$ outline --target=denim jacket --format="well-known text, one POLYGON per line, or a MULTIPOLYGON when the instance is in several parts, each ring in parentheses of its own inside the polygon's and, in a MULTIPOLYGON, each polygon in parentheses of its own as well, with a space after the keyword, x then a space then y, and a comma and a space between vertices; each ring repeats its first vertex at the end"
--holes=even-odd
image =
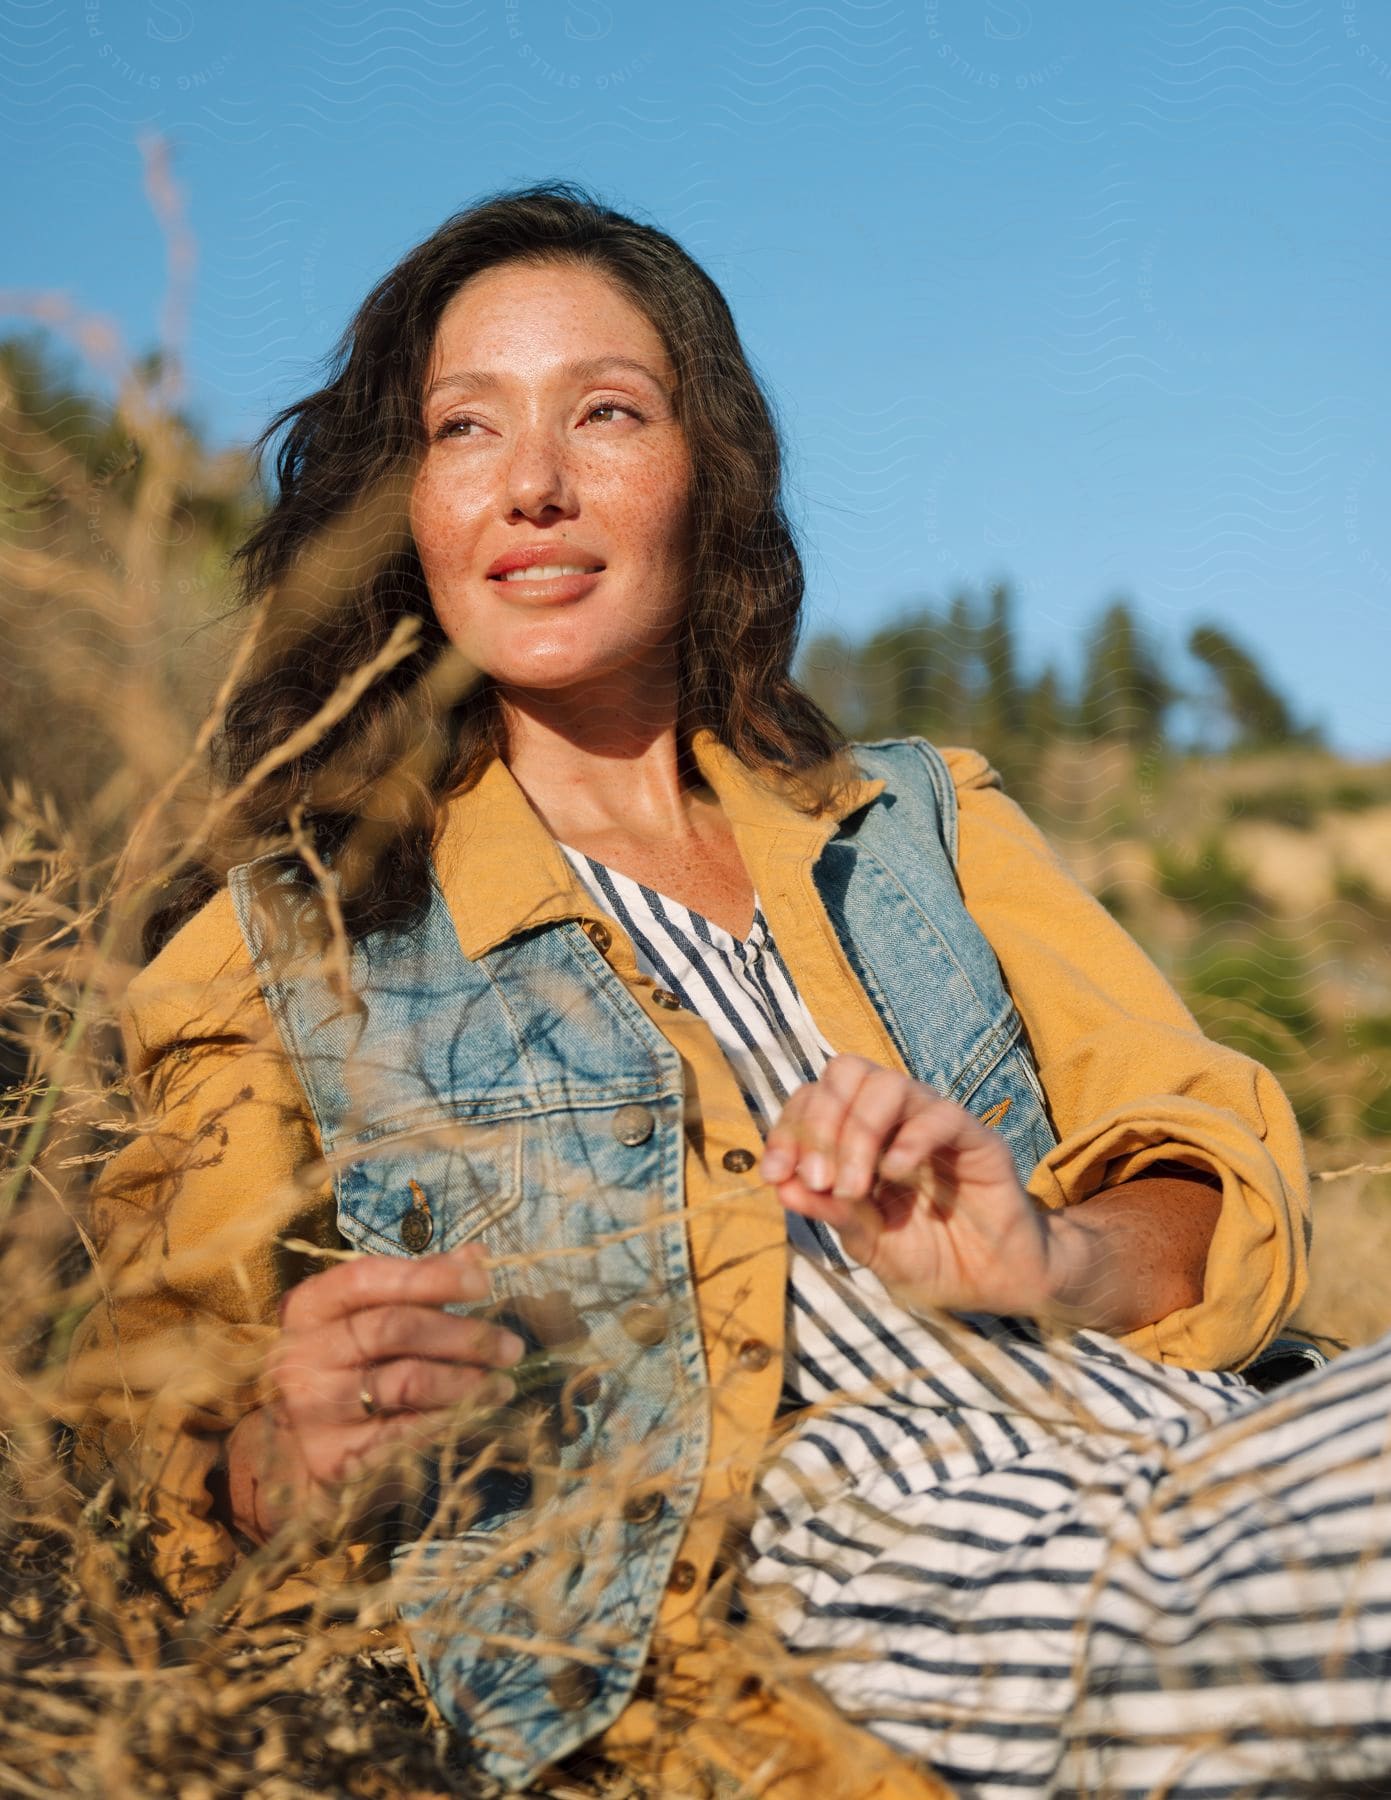
MULTIPOLYGON (((605 1729, 627 1706, 644 1667, 659 1607, 699 1495, 711 1439, 711 1397, 683 1180, 690 1117, 681 1057, 602 954, 603 937, 577 918, 551 918, 468 957, 436 879, 425 921, 408 935, 373 934, 352 947, 348 987, 340 990, 318 948, 317 898, 294 865, 272 854, 235 868, 228 879, 233 906, 264 996, 314 1114, 345 1239, 364 1251, 418 1257, 476 1240, 493 1262, 494 1309, 536 1352, 539 1383, 509 1416, 513 1454, 482 1455, 467 1476, 468 1510, 394 1552, 400 1605, 437 1702, 489 1774, 516 1785, 605 1729)), ((812 867, 816 891, 842 952, 908 1070, 1001 1131, 1024 1181, 1057 1143, 1019 1017, 990 946, 964 906, 956 875, 957 794, 941 754, 920 739, 854 747, 871 797, 839 822, 812 867)))

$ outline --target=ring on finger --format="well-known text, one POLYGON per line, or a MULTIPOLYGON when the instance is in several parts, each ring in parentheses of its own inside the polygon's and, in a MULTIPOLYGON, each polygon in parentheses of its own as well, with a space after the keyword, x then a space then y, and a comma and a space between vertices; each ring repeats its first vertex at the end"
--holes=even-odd
POLYGON ((363 1410, 364 1415, 369 1418, 376 1416, 381 1409, 378 1400, 368 1384, 367 1375, 369 1371, 364 1371, 364 1377, 359 1389, 358 1398, 363 1410))

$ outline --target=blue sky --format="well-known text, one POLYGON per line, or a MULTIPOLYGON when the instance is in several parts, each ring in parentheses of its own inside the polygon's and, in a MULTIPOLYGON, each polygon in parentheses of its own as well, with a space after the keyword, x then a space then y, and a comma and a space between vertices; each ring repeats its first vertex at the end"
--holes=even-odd
POLYGON ((913 602, 1010 580, 1028 653, 1072 657, 1082 628, 1110 598, 1127 597, 1171 646, 1199 620, 1217 620, 1254 649, 1297 705, 1351 754, 1391 753, 1391 378, 1387 326, 1391 14, 1367 0, 1150 0, 1144 7, 1062 0, 720 0, 659 8, 649 0, 410 0, 405 4, 180 0, 0 0, 0 99, 7 168, 27 168, 0 201, 10 289, 52 290, 110 316, 135 350, 156 340, 166 287, 166 247, 141 185, 141 133, 166 134, 198 249, 185 351, 191 408, 218 441, 245 439, 302 388, 368 285, 448 213, 495 189, 559 175, 675 234, 722 285, 787 433, 789 502, 806 550, 811 625, 858 634, 913 602))

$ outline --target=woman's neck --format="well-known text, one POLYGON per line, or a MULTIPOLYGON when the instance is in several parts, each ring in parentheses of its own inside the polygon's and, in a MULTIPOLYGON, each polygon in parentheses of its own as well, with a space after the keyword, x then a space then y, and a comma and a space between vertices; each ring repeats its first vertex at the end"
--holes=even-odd
POLYGON ((549 700, 537 706, 530 698, 520 704, 505 700, 509 770, 553 836, 564 842, 580 842, 617 834, 653 842, 687 837, 696 832, 713 802, 680 739, 672 708, 663 717, 645 721, 628 709, 621 712, 592 697, 582 709, 562 707, 549 700))

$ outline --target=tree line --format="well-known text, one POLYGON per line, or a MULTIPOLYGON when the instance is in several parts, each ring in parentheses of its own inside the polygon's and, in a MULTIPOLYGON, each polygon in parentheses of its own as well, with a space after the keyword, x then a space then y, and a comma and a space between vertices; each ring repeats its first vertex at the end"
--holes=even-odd
POLYGON ((1002 582, 982 598, 961 591, 943 607, 927 603, 911 608, 856 642, 831 632, 810 639, 799 658, 798 678, 841 726, 858 739, 917 734, 942 742, 969 743, 1000 759, 1062 740, 1119 743, 1143 752, 1189 750, 1242 753, 1323 742, 1318 726, 1299 720, 1251 651, 1216 622, 1200 623, 1185 642, 1192 671, 1177 670, 1127 600, 1111 601, 1082 636, 1076 674, 1069 679, 1055 660, 1026 671, 1018 642, 1011 590, 1002 582))

